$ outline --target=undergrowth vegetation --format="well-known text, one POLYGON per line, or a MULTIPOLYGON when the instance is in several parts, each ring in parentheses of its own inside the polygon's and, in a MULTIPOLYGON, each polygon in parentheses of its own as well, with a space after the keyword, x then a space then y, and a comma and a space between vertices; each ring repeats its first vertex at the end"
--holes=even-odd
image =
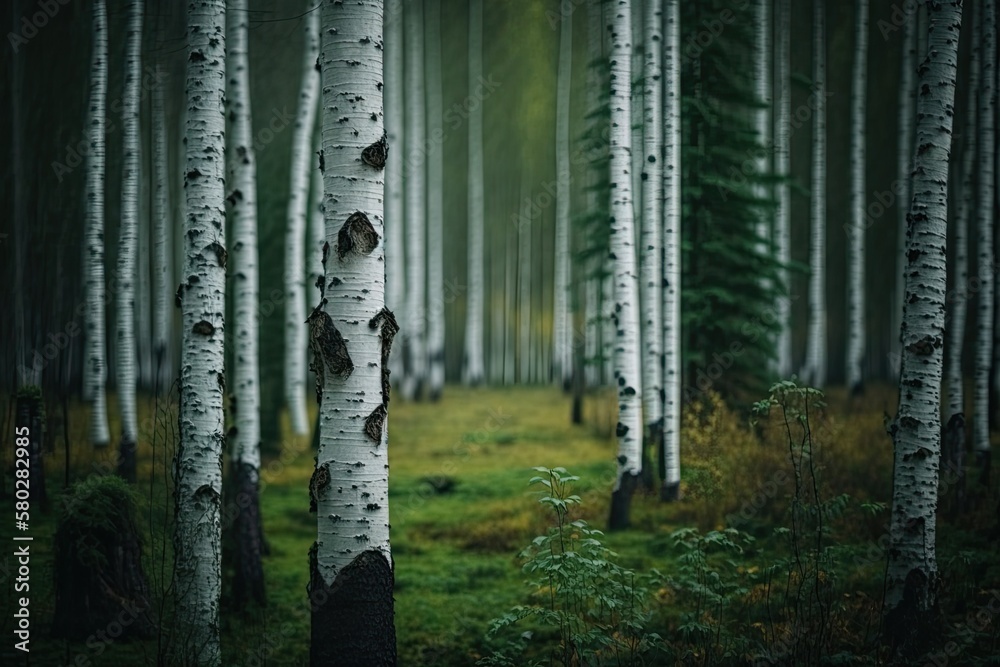
MULTIPOLYGON (((390 493, 399 665, 722 665, 877 664, 885 655, 879 636, 893 451, 881 415, 896 400, 891 389, 870 388, 863 406, 836 392, 827 397, 784 383, 748 413, 734 412, 715 394, 685 406, 682 428, 682 501, 664 505, 653 490, 635 497, 631 530, 604 534, 614 473, 614 396, 596 393, 586 400, 586 427, 569 425, 570 399, 554 388, 528 387, 449 391, 437 405, 393 403, 390 420, 390 493)), ((170 462, 176 438, 173 400, 142 402, 137 503, 144 562, 159 633, 143 641, 96 643, 52 639, 52 548, 62 487, 107 472, 110 453, 86 446, 86 408, 71 404, 67 419, 50 404, 46 464, 53 510, 32 515, 32 566, 33 664, 142 665, 168 654, 172 639, 170 462), (68 476, 62 444, 66 421, 70 446, 68 476)), ((222 623, 225 665, 305 665, 308 661, 307 551, 315 537, 315 517, 309 514, 308 483, 314 461, 308 438, 287 437, 268 446, 261 474, 261 505, 269 553, 264 560, 268 608, 234 608, 223 600, 222 623)), ((942 575, 940 638, 923 665, 993 665, 1000 650, 1000 564, 996 556, 996 490, 968 489, 968 510, 952 520, 939 519, 938 557, 942 575)))

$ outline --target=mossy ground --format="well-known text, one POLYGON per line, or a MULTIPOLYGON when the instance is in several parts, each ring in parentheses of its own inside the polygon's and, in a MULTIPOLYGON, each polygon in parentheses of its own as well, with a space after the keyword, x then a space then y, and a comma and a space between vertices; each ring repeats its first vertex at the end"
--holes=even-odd
MULTIPOLYGON (((483 638, 490 620, 529 599, 516 554, 546 528, 547 518, 526 485, 534 466, 563 466, 582 478, 575 489, 584 499, 578 515, 604 528, 614 473, 614 403, 611 394, 594 394, 587 399, 585 426, 570 425, 570 398, 553 387, 476 389, 449 387, 440 403, 408 404, 394 398, 390 411, 390 505, 396 584, 396 624, 400 665, 470 665, 490 648, 483 638)), ((791 489, 786 477, 788 449, 777 423, 767 422, 752 430, 745 418, 718 405, 702 411, 688 410, 682 431, 682 501, 664 505, 653 492, 639 494, 633 502, 633 529, 605 537, 624 565, 643 571, 653 567, 669 574, 678 554, 668 539, 675 528, 693 525, 704 531, 722 528, 735 515, 750 516, 739 526, 761 538, 739 566, 750 571, 782 550, 770 530, 781 523, 791 489)), ((307 665, 310 621, 306 604, 307 552, 315 537, 315 516, 308 512, 308 481, 314 465, 308 437, 292 437, 285 421, 281 445, 266 446, 261 495, 265 535, 271 550, 264 563, 269 606, 263 610, 222 608, 223 649, 227 665, 307 665)), ((32 508, 31 612, 33 665, 155 665, 158 648, 170 643, 169 627, 160 638, 138 643, 92 641, 68 644, 48 637, 54 608, 52 542, 65 474, 61 408, 51 403, 49 443, 55 446, 45 461, 51 499, 48 513, 32 508)), ((890 502, 892 446, 882 424, 882 409, 895 403, 893 390, 873 388, 861 406, 834 391, 817 430, 824 447, 819 461, 826 495, 849 494, 854 502, 890 502)), ((176 417, 167 411, 155 418, 152 398, 140 400, 139 513, 145 532, 146 572, 157 595, 169 586, 170 537, 163 530, 173 515, 168 482, 176 417)), ((982 592, 1000 581, 996 558, 982 534, 993 525, 996 497, 956 523, 940 525, 939 552, 949 587, 946 603, 966 590, 982 592), (947 563, 964 559, 972 564, 950 570, 947 563)), ((103 470, 101 463, 111 452, 96 452, 86 443, 87 407, 73 402, 69 411, 70 481, 78 481, 103 470)), ((876 558, 850 570, 846 586, 866 595, 857 613, 874 615, 883 562, 876 558)), ((885 529, 886 512, 839 526, 829 540, 858 546, 876 542, 885 529)), ((677 621, 670 590, 659 591, 655 630, 669 639, 677 621)), ((11 575, 4 576, 4 600, 13 599, 11 575)), ((4 612, 3 636, 12 637, 12 616, 4 612)), ((6 454, 4 490, 10 494, 10 454, 6 454)), ((110 402, 113 435, 116 430, 116 404, 110 402)), ((5 641, 1 657, 11 656, 10 641, 5 641)), ((12 556, 1 563, 12 573, 12 556)), ((861 630, 842 628, 845 638, 861 630)), ((169 617, 169 601, 159 611, 169 617)), ((11 508, 9 495, 0 508, 11 508)))

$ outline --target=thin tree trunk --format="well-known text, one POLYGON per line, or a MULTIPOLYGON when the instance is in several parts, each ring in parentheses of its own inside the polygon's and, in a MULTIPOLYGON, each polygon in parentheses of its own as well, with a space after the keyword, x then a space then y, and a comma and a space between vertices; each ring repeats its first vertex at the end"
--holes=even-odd
POLYGON ((983 15, 980 23, 981 71, 979 105, 979 126, 977 131, 979 188, 977 261, 979 282, 974 401, 973 445, 980 470, 980 482, 988 484, 990 468, 990 404, 989 399, 994 340, 995 274, 992 270, 994 263, 994 158, 996 130, 997 67, 996 2, 982 2, 983 15))
MULTIPOLYGON (((772 199, 772 194, 764 180, 772 171, 769 160, 772 145, 771 134, 772 109, 771 44, 772 35, 770 18, 771 0, 755 0, 754 13, 754 69, 755 95, 761 106, 753 111, 758 144, 763 148, 757 154, 755 169, 757 179, 754 185, 754 196, 761 201, 772 199)), ((771 257, 772 221, 770 211, 761 207, 756 227, 758 253, 761 258, 771 257)), ((757 280, 763 288, 769 289, 771 280, 761 277, 757 280)))
POLYGON ((944 415, 948 421, 957 414, 964 414, 965 410, 963 369, 962 365, 969 293, 968 270, 968 232, 975 199, 974 170, 976 166, 978 97, 980 85, 980 42, 978 38, 982 10, 976 9, 972 11, 972 24, 970 32, 973 37, 971 47, 966 115, 962 138, 961 180, 958 204, 953 223, 954 262, 952 272, 955 297, 948 302, 949 311, 947 320, 948 332, 946 339, 946 361, 945 366, 948 402, 948 407, 944 415))
POLYGON ((662 484, 660 495, 662 500, 677 500, 680 496, 681 337, 681 185, 681 69, 680 0, 666 0, 665 23, 665 51, 663 76, 666 87, 664 117, 665 128, 663 174, 665 200, 663 245, 664 253, 663 280, 663 425, 660 458, 662 484))
POLYGON ((309 207, 310 169, 313 165, 312 150, 319 84, 319 73, 316 66, 319 49, 319 12, 314 9, 310 0, 304 22, 302 77, 299 92, 299 101, 292 144, 291 169, 285 240, 285 338, 284 389, 292 430, 297 436, 306 434, 309 428, 306 410, 306 284, 303 247, 305 239, 309 207))
MULTIPOLYGON (((404 126, 404 53, 403 28, 404 18, 402 2, 396 2, 392 7, 398 10, 385 13, 385 122, 388 144, 396 151, 395 158, 387 161, 385 180, 386 200, 386 235, 385 242, 386 264, 386 304, 405 321, 406 295, 406 248, 405 241, 403 132, 404 126)), ((396 386, 401 386, 405 370, 402 345, 398 344, 394 347, 390 360, 391 376, 396 386)))
POLYGON ((423 0, 413 0, 408 8, 406 42, 406 117, 405 138, 406 142, 405 191, 407 250, 407 323, 403 339, 406 349, 407 367, 403 390, 406 400, 420 400, 426 383, 427 368, 426 337, 425 232, 426 221, 425 122, 424 50, 423 39, 424 19, 423 0))
POLYGON ((791 57, 791 0, 777 0, 775 21, 776 25, 775 73, 777 80, 778 97, 773 127, 775 172, 781 180, 776 187, 776 199, 777 209, 775 213, 774 242, 776 259, 780 265, 779 272, 782 284, 782 294, 777 303, 777 315, 780 329, 777 342, 778 372, 781 379, 791 376, 793 365, 791 308, 790 306, 791 274, 786 268, 791 260, 790 135, 791 101, 790 61, 791 57))
MULTIPOLYGON (((428 147, 427 156, 427 260, 428 296, 427 340, 429 397, 433 402, 439 399, 444 388, 445 374, 445 330, 444 255, 443 147, 434 139, 435 144, 428 147)), ((440 29, 441 17, 440 0, 426 0, 425 18, 426 24, 426 75, 428 126, 431 137, 443 136, 442 122, 443 118, 440 29)))
POLYGON ((164 100, 167 83, 166 72, 158 65, 156 71, 157 81, 153 90, 153 178, 154 182, 153 205, 153 351, 155 362, 154 374, 159 384, 157 390, 165 390, 173 380, 174 368, 171 355, 172 325, 173 320, 171 299, 173 290, 172 239, 169 202, 169 176, 167 142, 167 130, 164 100))
POLYGON ((852 79, 851 140, 851 221, 848 228, 849 234, 848 256, 849 276, 848 305, 848 344, 846 358, 847 366, 845 374, 848 387, 852 394, 860 394, 863 390, 863 363, 865 355, 866 326, 865 305, 865 256, 866 156, 866 99, 867 77, 868 0, 856 0, 855 54, 852 79))
POLYGON ((816 102, 813 118, 811 205, 810 273, 809 294, 809 315, 807 339, 807 361, 804 375, 808 383, 818 388, 824 387, 827 381, 826 288, 826 123, 825 96, 826 59, 825 28, 825 0, 813 0, 813 92, 816 102))
POLYGON ((911 174, 913 166, 913 155, 915 122, 917 43, 917 10, 904 12, 903 37, 903 47, 899 97, 899 138, 897 152, 897 179, 899 183, 898 228, 895 286, 891 323, 892 335, 890 353, 891 373, 898 373, 901 356, 900 340, 898 335, 902 321, 906 258, 907 213, 910 201, 911 174))
POLYGON ((90 440, 95 447, 106 447, 110 440, 106 400, 106 384, 107 376, 105 324, 104 235, 104 186, 106 166, 104 133, 106 113, 107 79, 107 18, 104 0, 95 0, 93 7, 93 47, 92 51, 88 125, 89 133, 89 148, 86 158, 86 190, 87 212, 85 239, 84 270, 87 308, 85 314, 86 347, 84 373, 84 396, 92 401, 90 428, 90 440))
POLYGON ((321 56, 323 100, 324 207, 329 251, 325 263, 328 291, 310 317, 310 340, 318 358, 313 362, 321 377, 320 436, 316 469, 309 487, 317 516, 318 538, 310 552, 310 597, 312 605, 310 664, 316 667, 339 665, 396 665, 396 641, 393 623, 393 573, 389 541, 387 408, 389 400, 388 361, 392 339, 399 328, 384 301, 385 272, 383 239, 385 143, 382 88, 383 2, 376 0, 363 3, 323 3, 321 56))
MULTIPOLYGON (((474 105, 469 109, 468 128, 468 223, 467 286, 468 290, 466 319, 464 373, 464 383, 474 386, 483 381, 484 369, 483 350, 484 292, 484 189, 483 176, 484 172, 482 114, 482 105, 474 105)), ((468 83, 470 94, 482 77, 483 61, 482 47, 483 25, 483 0, 469 0, 469 66, 468 83)))
POLYGON ((528 181, 528 170, 524 169, 522 173, 520 192, 521 211, 517 228, 517 261, 518 271, 517 278, 518 290, 517 294, 518 306, 518 338, 517 351, 518 369, 517 382, 521 384, 529 383, 531 332, 531 293, 530 288, 532 280, 531 251, 532 231, 535 226, 532 219, 531 190, 528 181))
POLYGON ((135 296, 138 217, 139 213, 139 129, 142 21, 143 4, 141 0, 132 0, 129 5, 124 90, 122 101, 123 147, 124 151, 123 162, 121 215, 118 258, 117 319, 117 394, 121 420, 121 435, 118 474, 132 484, 136 479, 136 447, 137 433, 136 386, 135 296))
POLYGON ((182 339, 180 421, 180 440, 175 463, 175 500, 176 504, 174 588, 177 592, 178 632, 174 635, 180 654, 178 663, 216 666, 221 664, 219 606, 221 587, 221 533, 222 447, 224 440, 224 397, 225 237, 225 147, 226 9, 224 0, 206 0, 189 5, 188 28, 186 148, 184 174, 186 199, 185 226, 185 281, 179 289, 182 307, 182 339))
POLYGON ((570 257, 571 172, 570 159, 570 116, 572 65, 572 20, 568 17, 560 21, 560 35, 556 98, 556 220, 554 257, 552 374, 566 392, 570 389, 573 367, 570 301, 571 270, 570 257))
POLYGON ((642 389, 641 385, 638 300, 639 291, 634 232, 631 168, 631 134, 629 128, 631 116, 630 84, 631 80, 631 23, 630 0, 617 0, 608 28, 612 43, 611 63, 610 174, 611 255, 614 268, 614 313, 612 318, 616 332, 614 350, 614 374, 617 386, 619 415, 616 430, 618 442, 618 471, 612 498, 609 528, 620 529, 629 526, 630 502, 641 472, 642 426, 642 389))
POLYGON ((318 131, 314 140, 315 151, 310 163, 310 174, 311 184, 308 238, 306 246, 306 266, 308 273, 308 278, 306 288, 306 303, 310 305, 322 292, 323 286, 320 279, 325 279, 322 261, 323 255, 323 246, 326 241, 323 203, 324 195, 323 173, 319 166, 318 154, 320 153, 321 135, 318 131))
POLYGON ((248 34, 249 14, 246 0, 229 0, 227 19, 228 52, 227 101, 230 107, 232 149, 229 156, 229 182, 232 188, 228 197, 232 236, 234 355, 234 386, 230 392, 230 406, 234 427, 228 436, 232 446, 231 473, 240 508, 232 527, 236 537, 236 568, 233 590, 236 605, 241 606, 249 598, 262 605, 265 601, 264 580, 261 559, 262 544, 259 498, 260 441, 261 437, 258 304, 259 292, 255 150, 253 145, 249 80, 248 34))
MULTIPOLYGON (((586 109, 589 141, 594 143, 600 128, 600 110, 604 84, 602 75, 603 67, 602 38, 603 24, 601 0, 589 0, 587 7, 587 70, 586 109)), ((590 259, 590 266, 586 279, 586 353, 587 387, 596 387, 602 380, 603 365, 599 359, 602 354, 603 312, 601 300, 603 281, 599 274, 602 268, 602 257, 595 252, 590 259)), ((596 166, 588 163, 587 168, 588 178, 586 196, 586 207, 589 215, 595 215, 600 208, 598 188, 602 178, 596 166)))
MULTIPOLYGON (((940 444, 940 385, 942 377, 946 283, 948 176, 961 19, 961 0, 929 3, 929 50, 919 69, 919 92, 917 100, 916 161, 909 217, 905 302, 901 333, 903 353, 898 414, 891 426, 894 443, 894 482, 887 569, 886 630, 896 657, 910 662, 928 648, 928 638, 938 633, 937 592, 939 582, 935 550, 940 444)), ((992 26, 991 11, 983 25, 992 26)), ((988 52, 994 38, 984 45, 988 52)))

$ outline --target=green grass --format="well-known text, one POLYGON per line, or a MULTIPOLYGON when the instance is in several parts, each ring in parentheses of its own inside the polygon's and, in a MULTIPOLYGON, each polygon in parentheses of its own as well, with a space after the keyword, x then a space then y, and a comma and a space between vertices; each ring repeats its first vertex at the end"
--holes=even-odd
MULTIPOLYGON (((609 431, 614 400, 606 393, 587 400, 587 426, 570 425, 570 399, 552 387, 527 387, 471 390, 451 386, 438 404, 410 404, 394 399, 390 411, 390 510, 396 585, 396 625, 400 665, 470 665, 489 648, 483 637, 491 619, 530 599, 516 555, 534 536, 545 532, 548 519, 527 484, 534 466, 565 467, 582 478, 575 489, 584 499, 578 514, 601 529, 606 521, 614 470, 615 442, 609 431), (436 492, 444 477, 451 483, 446 493, 436 492)), ((224 664, 307 665, 310 631, 306 602, 307 552, 315 537, 315 515, 308 513, 308 481, 314 465, 308 438, 290 437, 287 420, 281 420, 282 443, 270 443, 262 471, 262 511, 270 554, 264 561, 269 606, 263 610, 222 608, 224 664)), ((620 555, 620 564, 640 571, 672 571, 678 554, 669 541, 672 530, 689 524, 713 530, 784 463, 778 428, 765 432, 763 443, 751 435, 740 418, 719 414, 684 423, 683 442, 684 502, 663 505, 653 494, 637 496, 633 506, 634 530, 606 535, 606 544, 620 555)), ((45 461, 52 505, 48 514, 32 507, 31 615, 33 631, 31 665, 119 665, 156 664, 157 640, 112 643, 99 654, 84 643, 68 644, 48 637, 54 605, 51 546, 64 471, 62 435, 58 432, 54 451, 45 461)), ((888 501, 891 449, 882 430, 878 397, 864 414, 825 419, 819 432, 832 443, 823 463, 832 491, 844 488, 859 499, 888 501)), ((139 478, 140 515, 145 533, 145 568, 155 592, 161 593, 169 582, 169 535, 164 539, 164 524, 172 515, 167 462, 172 455, 160 429, 155 451, 152 445, 152 400, 142 399, 139 478)), ((86 444, 87 406, 73 403, 70 410, 71 480, 84 479, 104 457, 86 444)), ((746 568, 768 562, 781 547, 769 536, 789 489, 784 487, 747 529, 762 537, 745 555, 746 568)), ((678 620, 669 591, 663 590, 657 631, 668 636, 678 620)), ((854 572, 856 586, 874 590, 880 585, 880 562, 854 572)), ((956 528, 954 544, 974 553, 983 546, 969 526, 956 528)), ((885 516, 851 529, 850 540, 877 539, 885 516)), ((58 431, 63 419, 58 405, 49 405, 49 416, 58 431)), ((159 422, 172 437, 176 419, 168 413, 159 422)), ((946 526, 941 541, 942 559, 950 557, 946 526)), ((4 613, 3 633, 11 638, 11 617, 4 613)), ((111 400, 112 433, 116 433, 116 404, 111 400)), ((835 395, 830 412, 842 410, 835 395)), ((10 499, 0 502, 7 517, 10 499)), ((0 659, 11 655, 7 641, 0 659)))

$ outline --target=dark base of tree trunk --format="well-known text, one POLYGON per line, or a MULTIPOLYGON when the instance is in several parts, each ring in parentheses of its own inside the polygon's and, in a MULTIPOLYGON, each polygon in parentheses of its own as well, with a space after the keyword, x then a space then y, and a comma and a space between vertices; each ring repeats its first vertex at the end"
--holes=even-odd
POLYGON ((310 551, 310 573, 309 596, 312 608, 310 658, 310 667, 395 667, 397 660, 393 597, 394 575, 392 566, 380 551, 370 550, 360 553, 351 564, 341 570, 331 586, 326 586, 317 568, 315 544, 310 551))
POLYGON ((136 481, 136 457, 137 447, 136 442, 123 438, 120 443, 119 450, 119 457, 117 471, 117 475, 133 485, 136 481))
POLYGON ((571 423, 575 425, 583 424, 583 396, 579 393, 574 393, 572 398, 571 409, 571 423))
POLYGON ((641 475, 643 488, 650 493, 656 493, 657 477, 654 473, 653 459, 656 454, 662 458, 662 424, 662 419, 646 425, 646 437, 642 451, 642 470, 641 475))
POLYGON ((640 482, 640 475, 625 474, 622 478, 619 488, 612 493, 609 523, 609 531, 622 530, 630 527, 630 508, 633 495, 640 482))
POLYGON ((443 391, 441 388, 432 388, 429 392, 429 400, 432 402, 437 402, 441 399, 443 391))
POLYGON ((680 483, 671 483, 663 482, 660 488, 660 500, 666 502, 673 502, 681 499, 680 487, 680 483))
POLYGON ((237 511, 231 527, 234 573, 231 595, 236 608, 242 608, 249 600, 262 606, 267 605, 261 556, 263 551, 262 526, 259 507, 259 471, 253 467, 243 462, 232 467, 231 495, 226 504, 235 503, 237 511))
POLYGON ((66 498, 66 506, 55 536, 55 608, 52 631, 54 637, 80 641, 94 636, 99 640, 116 641, 121 638, 148 638, 154 634, 155 624, 151 617, 148 587, 142 568, 139 534, 134 515, 135 510, 124 482, 115 476, 95 477, 75 487, 73 494, 66 498))
POLYGON ((978 481, 981 486, 989 489, 991 476, 991 460, 992 458, 990 450, 976 451, 976 462, 979 469, 979 476, 978 481))
POLYGON ((884 620, 884 634, 885 640, 891 648, 893 659, 900 664, 912 664, 914 660, 922 656, 932 648, 940 634, 942 625, 938 608, 936 602, 928 608, 925 600, 926 595, 936 595, 936 582, 927 582, 927 575, 919 570, 912 570, 907 577, 902 601, 887 613, 884 620))

